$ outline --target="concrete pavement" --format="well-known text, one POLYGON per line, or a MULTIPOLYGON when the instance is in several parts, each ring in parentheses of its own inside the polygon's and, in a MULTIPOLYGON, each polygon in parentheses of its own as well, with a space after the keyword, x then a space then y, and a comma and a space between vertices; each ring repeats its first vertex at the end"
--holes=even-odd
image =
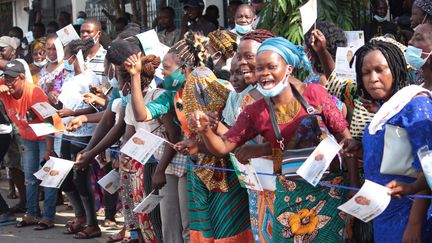
MULTIPOLYGON (((56 220, 55 218, 56 226, 54 228, 42 231, 35 231, 32 226, 21 228, 16 228, 15 225, 4 226, 0 226, 0 243, 39 243, 44 242, 49 243, 60 242, 64 243, 75 242, 105 242, 109 235, 118 231, 116 230, 112 231, 102 227, 103 237, 85 240, 77 240, 73 238, 73 235, 67 235, 63 234, 65 224, 68 220, 72 220, 74 216, 73 211, 69 209, 66 205, 57 206, 56 220)), ((0 193, 7 202, 10 207, 14 206, 18 201, 18 199, 7 199, 6 197, 8 193, 8 184, 6 179, 5 170, 0 170, 1 177, 0 178, 0 193)), ((101 224, 105 217, 98 217, 101 224)), ((21 219, 22 214, 17 215, 17 221, 21 219)), ((123 223, 123 217, 117 220, 123 223)))

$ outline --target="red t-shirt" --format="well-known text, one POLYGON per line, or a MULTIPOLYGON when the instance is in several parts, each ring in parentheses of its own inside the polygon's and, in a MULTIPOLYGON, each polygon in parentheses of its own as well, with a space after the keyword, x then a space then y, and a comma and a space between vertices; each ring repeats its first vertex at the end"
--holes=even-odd
MULTIPOLYGON (((31 128, 29 124, 37 123, 41 123, 45 121, 37 112, 33 111, 37 117, 29 122, 27 121, 26 114, 28 110, 34 110, 31 106, 37 103, 44 102, 48 102, 48 98, 41 88, 29 82, 25 82, 24 86, 24 90, 21 98, 17 99, 10 95, 4 93, 0 93, 0 97, 3 101, 7 114, 17 127, 18 127, 20 136, 25 139, 30 140, 41 140, 45 139, 45 136, 38 137, 31 128)), ((53 119, 55 127, 61 126, 61 119, 57 115, 53 115, 53 119)), ((4 81, 0 81, 0 85, 2 85, 4 81)))

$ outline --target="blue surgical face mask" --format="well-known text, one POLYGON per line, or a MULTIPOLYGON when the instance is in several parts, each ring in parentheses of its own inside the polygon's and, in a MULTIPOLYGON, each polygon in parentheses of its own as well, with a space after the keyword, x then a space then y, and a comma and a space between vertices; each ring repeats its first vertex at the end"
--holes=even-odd
POLYGON ((186 73, 182 73, 182 67, 179 67, 177 70, 172 73, 169 77, 165 78, 162 84, 163 88, 169 90, 175 90, 175 91, 179 90, 181 86, 182 86, 186 78, 186 73))
POLYGON ((386 17, 381 17, 377 15, 374 15, 373 17, 376 21, 380 23, 386 21, 387 20, 386 17))
POLYGON ((237 32, 242 35, 246 34, 252 31, 252 24, 248 25, 243 25, 235 24, 235 28, 236 32, 237 32))
POLYGON ((85 20, 84 18, 77 18, 76 20, 76 24, 79 25, 80 25, 84 24, 85 20))
POLYGON ((289 75, 285 74, 284 79, 277 84, 276 86, 269 90, 264 90, 260 83, 257 85, 257 89, 263 96, 268 97, 274 97, 280 94, 288 85, 288 79, 289 75))
POLYGON ((113 78, 108 80, 108 81, 110 84, 112 88, 119 88, 118 85, 118 81, 115 76, 113 78))
POLYGON ((406 50, 405 55, 406 62, 416 70, 421 69, 426 62, 427 60, 430 56, 432 52, 428 53, 424 53, 421 49, 410 45, 406 50), (426 54, 428 55, 424 58, 421 57, 423 53, 426 54))
POLYGON ((129 103, 131 102, 131 94, 129 93, 126 95, 123 94, 124 91, 124 87, 125 88, 127 84, 125 82, 122 88, 119 92, 122 103, 124 106, 129 103))
POLYGON ((74 72, 74 65, 69 63, 68 61, 64 61, 64 69, 70 72, 74 72))

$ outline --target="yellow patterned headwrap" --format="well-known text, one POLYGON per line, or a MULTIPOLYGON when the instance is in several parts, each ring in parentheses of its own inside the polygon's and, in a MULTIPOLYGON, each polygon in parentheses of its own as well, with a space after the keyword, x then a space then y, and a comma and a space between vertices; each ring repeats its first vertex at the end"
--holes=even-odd
MULTIPOLYGON (((206 112, 217 111, 220 117, 221 115, 230 91, 228 84, 218 80, 211 70, 206 67, 197 67, 187 78, 183 92, 183 107, 187 121, 195 110, 199 110, 206 112)), ((209 190, 225 192, 229 190, 226 173, 225 171, 210 169, 196 168, 195 172, 209 190)), ((209 155, 199 154, 199 165, 221 167, 226 168, 226 160, 209 155)), ((191 130, 191 136, 200 141, 201 139, 197 133, 191 130)))
POLYGON ((233 57, 237 50, 236 35, 236 34, 226 30, 217 30, 208 34, 208 38, 210 39, 210 44, 215 50, 220 51, 225 58, 229 58, 233 57))

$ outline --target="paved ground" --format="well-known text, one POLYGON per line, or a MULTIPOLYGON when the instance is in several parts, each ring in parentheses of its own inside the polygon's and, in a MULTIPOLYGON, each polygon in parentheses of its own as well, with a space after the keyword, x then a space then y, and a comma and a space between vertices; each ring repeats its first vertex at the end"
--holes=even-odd
MULTIPOLYGON (((65 243, 70 242, 105 242, 108 237, 111 233, 116 232, 102 228, 103 233, 102 237, 88 240, 76 240, 70 235, 65 235, 62 233, 66 222, 73 219, 73 211, 68 209, 66 205, 57 206, 56 223, 56 227, 45 231, 35 231, 31 226, 24 228, 17 228, 13 225, 7 226, 0 226, 0 243, 29 243, 36 242, 38 243, 45 242, 49 243, 54 242, 61 242, 65 243)), ((4 170, 0 170, 0 192, 3 197, 8 202, 9 206, 15 205, 18 201, 18 199, 11 200, 6 198, 8 191, 8 185, 4 170)), ((22 215, 22 214, 16 215, 18 221, 22 215)), ((104 218, 99 216, 100 224, 104 218)), ((122 222, 122 219, 118 220, 122 222)))

